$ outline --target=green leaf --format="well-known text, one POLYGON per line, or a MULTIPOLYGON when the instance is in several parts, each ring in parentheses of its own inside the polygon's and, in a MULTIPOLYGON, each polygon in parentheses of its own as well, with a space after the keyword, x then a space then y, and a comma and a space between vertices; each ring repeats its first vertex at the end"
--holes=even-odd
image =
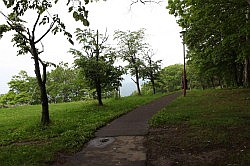
POLYGON ((79 20, 78 16, 79 18, 79 16, 77 12, 75 10, 73 13, 73 19, 74 17, 76 21, 78 19, 79 20))
POLYGON ((69 7, 68 11, 69 13, 72 12, 73 8, 73 6, 72 6, 70 7, 69 7))
POLYGON ((82 21, 84 26, 89 26, 90 25, 88 20, 87 19, 83 19, 82 21))
POLYGON ((3 34, 4 33, 5 33, 11 30, 12 29, 8 26, 4 24, 2 25, 0 25, 0 38, 2 38, 3 34))

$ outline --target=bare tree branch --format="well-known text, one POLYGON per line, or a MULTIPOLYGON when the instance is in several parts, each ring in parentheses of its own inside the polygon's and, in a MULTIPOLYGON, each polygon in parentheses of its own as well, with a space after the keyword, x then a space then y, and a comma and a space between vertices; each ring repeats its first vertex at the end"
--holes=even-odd
POLYGON ((108 40, 108 36, 106 36, 106 38, 105 36, 100 44, 101 46, 108 40))
POLYGON ((47 66, 47 63, 42 61, 38 56, 39 63, 40 62, 43 66, 47 66))
POLYGON ((159 4, 163 1, 148 0, 132 0, 132 3, 129 5, 131 6, 137 3, 141 3, 145 5, 147 3, 152 3, 159 4))
POLYGON ((109 37, 107 34, 107 30, 106 28, 105 34, 102 41, 100 45, 102 46, 108 39, 109 37))
POLYGON ((135 83, 137 83, 132 77, 131 80, 135 83))
POLYGON ((35 35, 35 30, 41 15, 40 13, 39 13, 35 23, 33 27, 32 33, 32 37, 36 36, 35 35))
POLYGON ((39 62, 42 64, 43 68, 43 78, 42 79, 43 83, 46 83, 47 79, 47 75, 46 77, 47 73, 46 70, 48 66, 52 66, 51 65, 55 67, 56 67, 56 64, 49 62, 45 62, 43 61, 38 57, 39 62))
POLYGON ((38 52, 38 54, 40 54, 44 52, 44 46, 42 42, 40 42, 42 47, 42 51, 38 52))
POLYGON ((55 23, 54 21, 53 21, 47 31, 36 41, 35 40, 35 44, 36 44, 42 40, 51 30, 53 27, 55 23))

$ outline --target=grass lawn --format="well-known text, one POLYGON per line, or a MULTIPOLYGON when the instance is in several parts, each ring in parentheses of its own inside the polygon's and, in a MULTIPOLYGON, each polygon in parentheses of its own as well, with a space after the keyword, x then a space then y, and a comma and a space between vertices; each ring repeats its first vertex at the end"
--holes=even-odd
POLYGON ((109 122, 113 119, 133 109, 134 108, 147 103, 161 96, 162 95, 155 95, 153 96, 139 96, 127 97, 119 99, 108 99, 104 100, 104 106, 102 107, 97 106, 96 101, 89 101, 68 103, 56 104, 50 104, 50 110, 51 124, 45 128, 40 125, 41 110, 41 106, 23 106, 11 108, 0 109, 0 166, 41 165, 46 165, 51 164, 60 153, 73 153, 81 149, 84 143, 94 136, 93 135, 96 130, 109 122))
POLYGON ((186 97, 180 97, 157 114, 150 120, 151 129, 147 139, 149 165, 201 165, 238 165, 245 166, 250 165, 250 89, 235 89, 231 90, 216 90, 194 91, 188 92, 186 97))

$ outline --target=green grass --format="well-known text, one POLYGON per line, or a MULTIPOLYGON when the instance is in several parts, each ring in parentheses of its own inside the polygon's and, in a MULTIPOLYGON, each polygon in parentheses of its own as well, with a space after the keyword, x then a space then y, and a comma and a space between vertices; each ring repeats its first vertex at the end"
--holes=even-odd
POLYGON ((176 133, 181 136, 179 146, 184 149, 188 149, 191 151, 202 152, 223 149, 225 154, 222 163, 216 163, 219 165, 228 165, 232 164, 241 165, 250 165, 250 89, 235 89, 231 90, 216 90, 194 91, 188 92, 186 97, 180 97, 157 114, 150 120, 150 126, 158 128, 165 128, 170 126, 177 129, 182 129, 180 133, 176 133))
POLYGON ((0 109, 0 165, 3 166, 7 165, 12 166, 19 165, 47 165, 52 163, 60 153, 67 153, 71 154, 81 149, 86 142, 92 138, 95 131, 112 120, 133 109, 139 106, 147 103, 161 96, 162 95, 157 95, 153 96, 137 96, 122 98, 117 100, 115 99, 108 99, 104 100, 104 106, 100 107, 96 105, 96 101, 90 101, 55 104, 50 104, 50 110, 51 124, 46 127, 40 126, 41 106, 23 106, 11 108, 0 109))

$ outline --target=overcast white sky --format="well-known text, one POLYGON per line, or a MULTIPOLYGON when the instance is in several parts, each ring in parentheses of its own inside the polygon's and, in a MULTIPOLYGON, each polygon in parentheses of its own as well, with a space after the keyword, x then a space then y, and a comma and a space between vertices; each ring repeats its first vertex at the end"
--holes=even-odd
MULTIPOLYGON (((146 5, 140 4, 136 4, 130 7, 131 0, 108 0, 105 2, 100 1, 98 2, 94 2, 87 6, 89 13, 90 29, 98 29, 103 34, 107 28, 107 30, 112 42, 113 37, 113 32, 118 29, 123 31, 130 30, 138 30, 145 27, 147 36, 147 41, 152 47, 156 53, 154 58, 163 60, 162 65, 163 67, 178 63, 182 63, 182 59, 183 55, 182 50, 182 43, 179 32, 182 30, 176 23, 174 16, 168 14, 168 10, 166 8, 167 4, 166 0, 159 5, 157 4, 150 4, 146 5)), ((11 42, 12 33, 7 33, 0 41, 0 94, 6 93, 8 90, 7 82, 11 80, 12 76, 17 74, 21 70, 27 71, 29 75, 34 76, 34 67, 33 62, 30 57, 30 55, 16 56, 16 49, 11 42)), ((72 55, 66 52, 71 48, 74 47, 67 42, 66 38, 61 35, 54 36, 50 34, 42 41, 45 47, 45 51, 42 55, 42 59, 48 61, 58 64, 60 61, 72 63, 74 59, 72 55)), ((67 11, 67 9, 63 9, 63 5, 51 12, 51 14, 59 12, 69 30, 73 33, 77 27, 84 28, 81 24, 75 22, 71 19, 71 15, 63 13, 62 11, 67 11)), ((0 10, 5 11, 2 0, 0 3, 0 10)), ((5 21, 2 15, 0 18, 0 25, 5 21)), ((35 21, 28 16, 30 22, 35 21)), ((41 33, 44 30, 40 29, 41 33)), ((76 45, 75 47, 80 47, 76 45)))

